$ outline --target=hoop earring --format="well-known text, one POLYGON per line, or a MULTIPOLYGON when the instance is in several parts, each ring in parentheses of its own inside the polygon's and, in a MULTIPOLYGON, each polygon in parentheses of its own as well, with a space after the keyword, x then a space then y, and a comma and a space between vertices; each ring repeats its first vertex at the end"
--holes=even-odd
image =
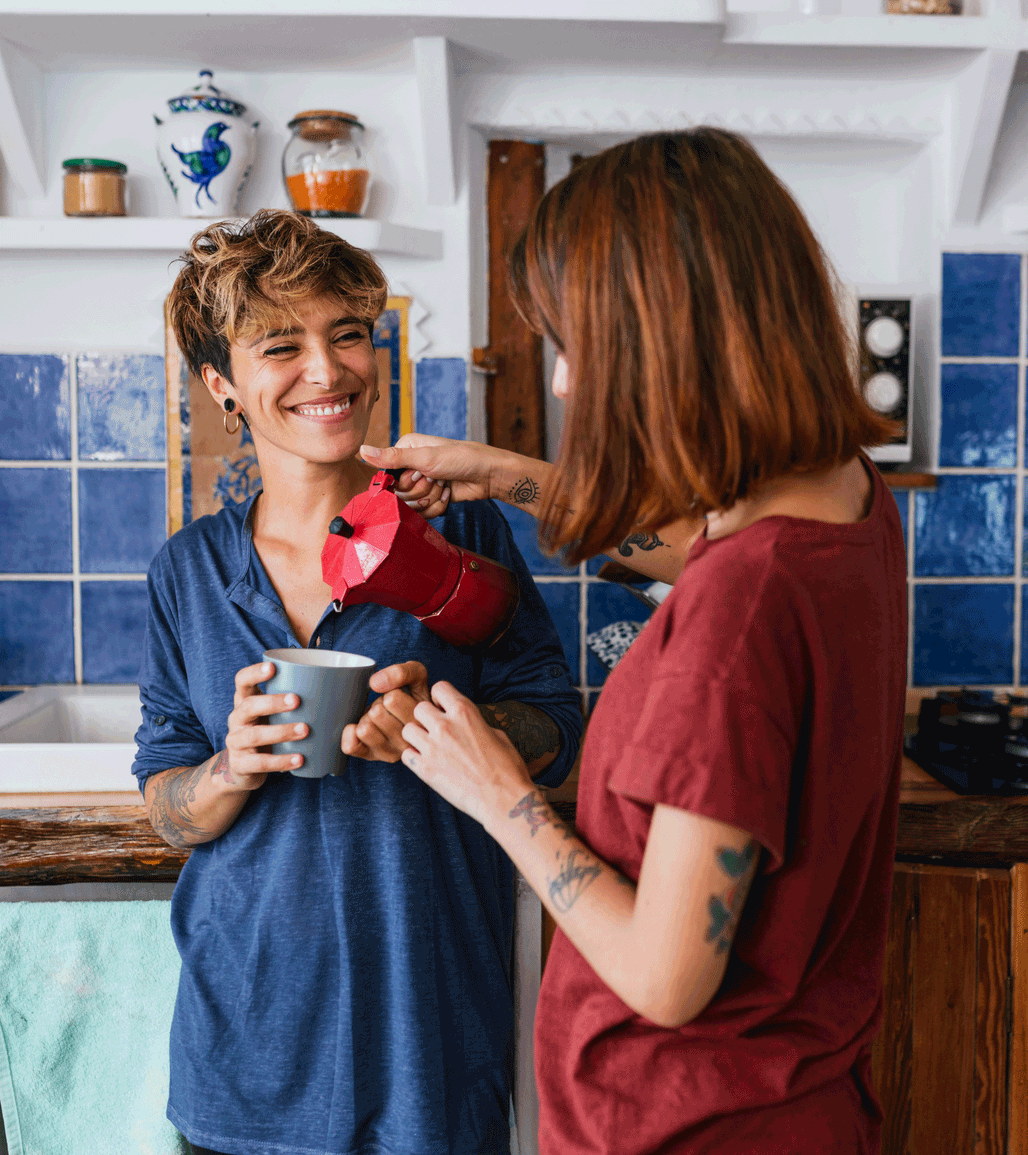
POLYGON ((380 391, 376 391, 375 403, 379 400, 381 396, 380 391))
POLYGON ((240 428, 241 420, 239 415, 236 415, 234 427, 229 428, 229 418, 235 408, 235 403, 231 398, 227 398, 224 402, 224 409, 225 411, 223 421, 226 434, 231 436, 236 434, 240 428))

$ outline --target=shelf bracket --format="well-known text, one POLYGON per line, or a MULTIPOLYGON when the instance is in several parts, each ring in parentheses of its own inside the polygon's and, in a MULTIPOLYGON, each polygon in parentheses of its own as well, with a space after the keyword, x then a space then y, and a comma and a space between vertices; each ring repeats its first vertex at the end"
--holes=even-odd
POLYGON ((10 175, 29 198, 42 198, 45 194, 42 140, 43 134, 44 83, 43 72, 27 57, 6 40, 0 38, 0 152, 10 175))
POLYGON ((452 205, 456 199, 456 185, 454 167, 453 77, 449 42, 446 37, 413 37, 413 43, 423 150, 427 203, 431 205, 452 205))
POLYGON ((1017 49, 985 49, 956 80, 951 93, 953 105, 953 221, 955 225, 973 226, 978 223, 988 179, 1018 56, 1017 49))

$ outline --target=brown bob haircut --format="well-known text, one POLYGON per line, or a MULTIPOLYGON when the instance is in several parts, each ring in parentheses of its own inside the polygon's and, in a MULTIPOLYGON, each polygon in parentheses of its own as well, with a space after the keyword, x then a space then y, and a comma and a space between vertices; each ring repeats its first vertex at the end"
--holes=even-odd
POLYGON ((300 304, 323 295, 337 296, 354 316, 368 325, 369 333, 387 303, 387 283, 374 258, 334 234, 318 227, 311 219, 283 210, 261 210, 244 223, 216 222, 193 237, 167 302, 168 319, 192 373, 199 375, 205 363, 231 382, 230 342, 251 339, 280 325, 283 315, 294 315, 300 304))
POLYGON ((566 357, 572 382, 558 462, 540 508, 541 538, 549 550, 565 549, 571 564, 612 548, 632 532, 653 532, 670 522, 730 506, 784 475, 817 472, 845 463, 862 448, 890 440, 896 428, 869 408, 857 387, 852 340, 839 312, 835 275, 799 207, 749 143, 733 133, 705 127, 638 138, 586 159, 542 198, 510 256, 510 292, 530 327, 549 336, 566 357))

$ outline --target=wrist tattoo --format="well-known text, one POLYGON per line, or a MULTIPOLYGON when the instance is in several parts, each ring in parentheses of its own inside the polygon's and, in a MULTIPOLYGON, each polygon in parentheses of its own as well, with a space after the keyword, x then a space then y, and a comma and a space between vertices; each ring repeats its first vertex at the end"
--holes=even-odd
POLYGON ((618 547, 618 552, 625 557, 632 557, 634 546, 645 552, 649 552, 659 547, 666 547, 667 543, 663 542, 656 533, 651 535, 636 533, 628 536, 618 547))
POLYGON ((229 758, 227 749, 220 752, 210 770, 210 775, 212 778, 220 776, 224 778, 226 782, 232 783, 233 781, 229 767, 229 758))
POLYGON ((716 953, 721 954, 730 948, 744 903, 754 874, 758 856, 758 843, 752 838, 740 852, 727 848, 719 848, 716 853, 719 865, 732 881, 723 893, 712 895, 707 903, 711 922, 705 936, 705 942, 716 942, 716 953))
POLYGON ((536 791, 531 791, 508 812, 508 817, 513 819, 523 816, 530 827, 531 837, 535 836, 537 830, 547 825, 551 825, 559 831, 563 832, 565 840, 571 836, 570 832, 565 824, 558 818, 544 798, 536 791))
POLYGON ((514 701, 507 701, 499 703, 479 704, 479 711, 490 727, 504 731, 528 766, 545 757, 549 758, 547 764, 561 751, 561 734, 556 724, 545 712, 527 704, 514 701))
POLYGON ((525 505, 534 504, 537 500, 540 492, 537 483, 530 477, 526 477, 515 482, 509 491, 508 496, 511 504, 518 505, 525 505))

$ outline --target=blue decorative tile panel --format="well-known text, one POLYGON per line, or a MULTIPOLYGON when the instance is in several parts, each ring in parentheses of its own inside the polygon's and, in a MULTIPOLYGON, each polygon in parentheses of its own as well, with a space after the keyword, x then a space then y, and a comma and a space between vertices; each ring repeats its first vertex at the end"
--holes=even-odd
POLYGON ((0 354, 0 395, 4 403, 4 419, 0 426, 0 460, 68 460, 71 456, 70 414, 70 388, 67 356, 49 355, 0 354))
POLYGON ((79 516, 80 568, 82 573, 145 573, 152 558, 166 540, 166 504, 164 471, 155 469, 88 469, 79 472, 79 516))
MULTIPOLYGON (((587 635, 613 622, 620 621, 647 621, 651 615, 649 608, 626 590, 615 584, 601 581, 587 585, 587 635)), ((601 686, 605 682, 608 670, 587 646, 587 677, 589 686, 601 686)))
POLYGON ((1021 258, 1018 254, 964 253, 943 253, 942 261, 942 356, 1017 356, 1019 349, 1021 258))
POLYGON ((65 468, 25 468, 0 468, 0 573, 72 573, 71 471, 65 468))
POLYGON ((467 371, 466 361, 459 358, 426 358, 417 363, 415 412, 417 431, 461 440, 467 436, 467 395, 466 391, 467 371))
POLYGON ((589 575, 593 576, 597 575, 600 569, 609 559, 604 553, 595 557, 588 559, 586 563, 586 571, 589 575))
POLYGON ((580 589, 579 582, 552 582, 538 583, 537 588, 550 613, 560 638, 570 669, 572 684, 578 684, 580 674, 580 589))
POLYGON ((915 685, 1010 685, 1013 678, 1013 623, 1014 585, 960 584, 932 584, 915 587, 913 681, 915 685))
POLYGON ((91 581, 81 583, 83 679, 86 683, 125 683, 138 681, 147 613, 147 585, 141 581, 91 581))
POLYGON ((523 556, 531 572, 535 574, 566 576, 577 575, 577 567, 570 568, 562 564, 559 557, 550 558, 542 553, 538 540, 538 520, 516 507, 497 502, 497 507, 508 522, 516 544, 523 556))
POLYGON ((1015 467, 1016 459, 1018 366, 1013 364, 946 364, 941 367, 941 420, 939 466, 974 467, 1015 467))
POLYGON ((1016 484, 1014 476, 939 476, 936 490, 917 492, 915 500, 915 573, 919 576, 1006 576, 1014 573, 1015 502, 1016 484))
POLYGON ((0 685, 32 685, 44 683, 73 683, 75 679, 74 658, 72 582, 0 581, 0 685))
POLYGON ((158 355, 131 355, 111 356, 89 355, 77 358, 77 376, 79 457, 83 460, 110 461, 132 460, 143 461, 160 461, 166 457, 164 360, 158 355))

